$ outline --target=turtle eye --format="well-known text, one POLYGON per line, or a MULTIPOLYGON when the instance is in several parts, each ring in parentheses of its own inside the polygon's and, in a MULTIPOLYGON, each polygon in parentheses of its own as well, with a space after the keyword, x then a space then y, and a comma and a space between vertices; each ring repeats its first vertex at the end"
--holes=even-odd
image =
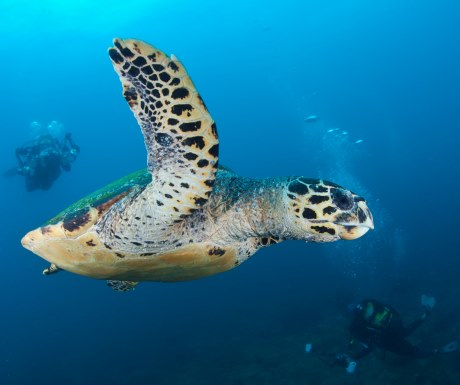
POLYGON ((350 210, 354 205, 354 203, 352 195, 348 192, 341 189, 334 189, 331 193, 332 199, 334 203, 339 209, 344 210, 350 210))

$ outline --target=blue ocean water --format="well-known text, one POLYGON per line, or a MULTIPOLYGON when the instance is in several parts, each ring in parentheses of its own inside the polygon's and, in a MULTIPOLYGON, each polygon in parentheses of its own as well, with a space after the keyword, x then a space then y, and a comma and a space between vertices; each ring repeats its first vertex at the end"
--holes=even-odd
POLYGON ((436 296, 437 308, 411 341, 422 346, 436 347, 459 337, 460 325, 458 241, 459 141, 459 5, 454 1, 396 0, 236 1, 229 2, 189 1, 20 1, 3 0, 0 5, 2 90, 0 94, 2 133, 0 165, 3 171, 15 166, 14 149, 28 139, 30 122, 61 121, 82 149, 76 163, 47 191, 26 192, 21 176, 0 178, 2 199, 2 245, 0 341, 0 384, 302 384, 460 384, 459 353, 415 361, 389 354, 384 360, 378 353, 362 360, 353 378, 304 352, 305 343, 312 342, 316 350, 345 351, 348 339, 346 305, 368 296, 394 305, 408 322, 420 315, 420 294, 436 296), (20 238, 81 197, 130 172, 145 167, 146 159, 142 135, 121 93, 121 86, 106 52, 114 37, 142 39, 175 56, 183 62, 218 126, 221 163, 248 177, 302 175, 332 180, 366 197, 375 217, 376 229, 356 241, 327 244, 284 243, 262 250, 237 269, 201 280, 174 284, 144 283, 131 293, 114 293, 105 283, 64 272, 48 278, 41 275, 47 263, 21 247, 20 238), (311 115, 320 116, 316 123, 304 120, 311 115))

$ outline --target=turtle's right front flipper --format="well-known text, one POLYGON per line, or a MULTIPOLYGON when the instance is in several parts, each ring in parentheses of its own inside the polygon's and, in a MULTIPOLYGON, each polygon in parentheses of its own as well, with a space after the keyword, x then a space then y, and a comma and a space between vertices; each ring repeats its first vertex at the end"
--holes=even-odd
POLYGON ((204 205, 212 191, 218 160, 218 140, 215 124, 182 64, 173 56, 169 57, 159 50, 141 41, 129 39, 115 39, 113 48, 109 48, 109 54, 115 69, 120 77, 123 87, 123 94, 141 127, 148 155, 148 169, 152 174, 154 182, 147 187, 148 192, 142 195, 150 201, 158 225, 170 225, 181 220, 204 205))

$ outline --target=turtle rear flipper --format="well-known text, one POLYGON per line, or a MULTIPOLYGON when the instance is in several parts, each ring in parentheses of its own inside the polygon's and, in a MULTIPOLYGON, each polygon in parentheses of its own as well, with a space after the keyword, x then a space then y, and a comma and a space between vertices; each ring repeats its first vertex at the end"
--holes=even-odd
POLYGON ((205 204, 212 190, 218 161, 218 141, 215 123, 181 63, 173 56, 169 57, 159 50, 141 41, 114 39, 114 47, 109 49, 110 57, 123 85, 123 94, 141 127, 148 155, 148 168, 153 178, 153 183, 148 186, 142 198, 147 198, 155 210, 156 224, 167 225, 181 220, 205 204))
POLYGON ((45 275, 49 275, 57 273, 62 270, 56 264, 52 263, 49 267, 43 270, 42 274, 45 275))
POLYGON ((135 289, 135 287, 140 283, 138 282, 129 281, 111 280, 107 280, 107 285, 111 288, 116 291, 123 292, 131 291, 135 289))

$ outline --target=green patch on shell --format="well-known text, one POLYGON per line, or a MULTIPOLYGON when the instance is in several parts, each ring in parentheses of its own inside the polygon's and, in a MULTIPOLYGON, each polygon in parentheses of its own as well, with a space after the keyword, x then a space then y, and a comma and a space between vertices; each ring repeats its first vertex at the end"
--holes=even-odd
POLYGON ((136 186, 144 187, 151 182, 152 178, 147 169, 142 169, 121 178, 98 190, 81 199, 70 206, 51 219, 46 222, 43 226, 52 225, 56 223, 74 218, 82 214, 92 207, 96 207, 123 193, 136 186))

